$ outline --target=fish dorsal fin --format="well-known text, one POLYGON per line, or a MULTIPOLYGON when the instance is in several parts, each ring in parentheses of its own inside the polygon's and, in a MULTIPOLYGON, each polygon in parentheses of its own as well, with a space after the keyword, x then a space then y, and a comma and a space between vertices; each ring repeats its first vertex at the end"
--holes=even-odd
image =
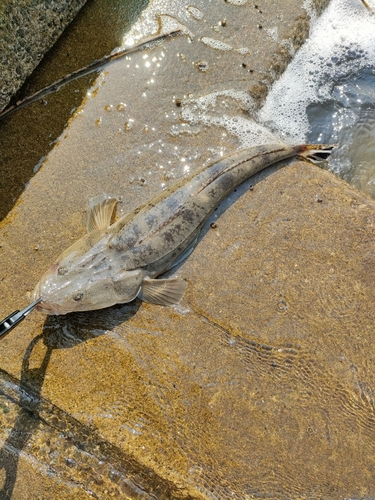
POLYGON ((174 304, 178 304, 181 300, 187 288, 187 283, 183 280, 179 278, 159 279, 155 279, 145 278, 141 286, 141 289, 138 295, 140 299, 146 302, 170 306, 174 304))
POLYGON ((87 232, 89 233, 95 230, 101 229, 107 229, 110 225, 112 216, 116 205, 119 200, 115 197, 108 194, 104 193, 94 197, 89 200, 89 206, 87 222, 87 232))

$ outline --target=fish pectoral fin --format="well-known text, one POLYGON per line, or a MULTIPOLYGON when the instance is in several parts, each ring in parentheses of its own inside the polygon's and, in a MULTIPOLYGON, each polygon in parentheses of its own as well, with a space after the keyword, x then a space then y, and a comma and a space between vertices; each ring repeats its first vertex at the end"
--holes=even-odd
POLYGON ((142 283, 140 293, 139 291, 138 297, 142 300, 146 302, 170 306, 174 304, 178 304, 181 300, 187 288, 187 283, 183 280, 179 278, 157 279, 145 278, 142 283))
POLYGON ((106 229, 110 226, 115 207, 119 200, 115 197, 108 194, 104 193, 89 199, 89 206, 87 224, 87 232, 89 233, 95 230, 101 230, 106 229))

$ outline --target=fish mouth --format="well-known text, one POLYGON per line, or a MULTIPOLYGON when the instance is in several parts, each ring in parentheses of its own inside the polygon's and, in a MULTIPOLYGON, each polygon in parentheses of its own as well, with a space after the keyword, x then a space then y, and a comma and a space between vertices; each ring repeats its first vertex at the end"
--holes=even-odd
POLYGON ((43 301, 43 298, 40 303, 36 306, 36 310, 43 313, 51 315, 56 315, 60 314, 59 310, 57 305, 52 303, 43 301))
POLYGON ((33 292, 33 299, 34 301, 40 299, 42 300, 36 305, 35 310, 42 313, 46 314, 53 315, 59 314, 57 305, 48 301, 47 301, 43 298, 43 294, 41 290, 41 282, 38 282, 33 292))
POLYGON ((36 300, 41 299, 41 300, 37 305, 35 308, 36 311, 47 314, 51 315, 56 314, 54 315, 59 314, 58 308, 57 304, 45 301, 42 296, 40 292, 40 283, 38 283, 35 288, 33 294, 33 300, 36 300))

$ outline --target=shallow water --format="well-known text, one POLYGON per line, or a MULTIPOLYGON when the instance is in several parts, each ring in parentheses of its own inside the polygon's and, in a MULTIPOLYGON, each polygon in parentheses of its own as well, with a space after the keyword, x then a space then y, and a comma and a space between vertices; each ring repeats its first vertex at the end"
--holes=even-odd
POLYGON ((333 85, 330 98, 321 103, 311 104, 307 107, 307 114, 310 125, 310 131, 307 135, 309 142, 335 143, 341 145, 332 155, 329 162, 329 168, 359 189, 375 198, 375 69, 364 69, 356 74, 346 77, 333 85))

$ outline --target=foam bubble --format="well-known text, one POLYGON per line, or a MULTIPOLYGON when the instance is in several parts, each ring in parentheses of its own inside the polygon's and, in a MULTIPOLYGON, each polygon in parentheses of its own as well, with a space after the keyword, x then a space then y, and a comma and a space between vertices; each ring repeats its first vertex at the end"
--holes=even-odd
POLYGON ((171 32, 175 30, 180 30, 184 34, 188 34, 191 39, 194 38, 194 34, 183 24, 175 18, 172 16, 165 14, 161 14, 158 19, 161 24, 161 33, 167 33, 171 32))
POLYGON ((241 6, 246 4, 248 0, 226 0, 227 2, 227 3, 237 6, 241 6))
POLYGON ((230 45, 226 43, 219 40, 208 37, 203 37, 199 40, 206 45, 214 49, 225 51, 231 51, 233 47, 230 45))
MULTIPOLYGON (((167 32, 177 28, 182 28, 184 33, 192 34, 184 24, 191 22, 191 18, 196 16, 196 19, 203 14, 203 10, 199 9, 197 5, 193 7, 182 8, 180 2, 171 2, 168 0, 155 0, 149 4, 145 10, 141 14, 128 33, 124 37, 122 43, 122 47, 133 45, 143 38, 159 32, 159 23, 162 24, 161 32, 167 33, 167 32)), ((197 2, 201 7, 204 7, 204 2, 197 2)))
POLYGON ((193 18, 194 19, 199 21, 203 19, 204 17, 204 13, 198 8, 194 6, 188 6, 187 9, 188 12, 193 18))
POLYGON ((242 55, 245 55, 250 53, 250 49, 246 47, 243 47, 235 50, 242 55))

